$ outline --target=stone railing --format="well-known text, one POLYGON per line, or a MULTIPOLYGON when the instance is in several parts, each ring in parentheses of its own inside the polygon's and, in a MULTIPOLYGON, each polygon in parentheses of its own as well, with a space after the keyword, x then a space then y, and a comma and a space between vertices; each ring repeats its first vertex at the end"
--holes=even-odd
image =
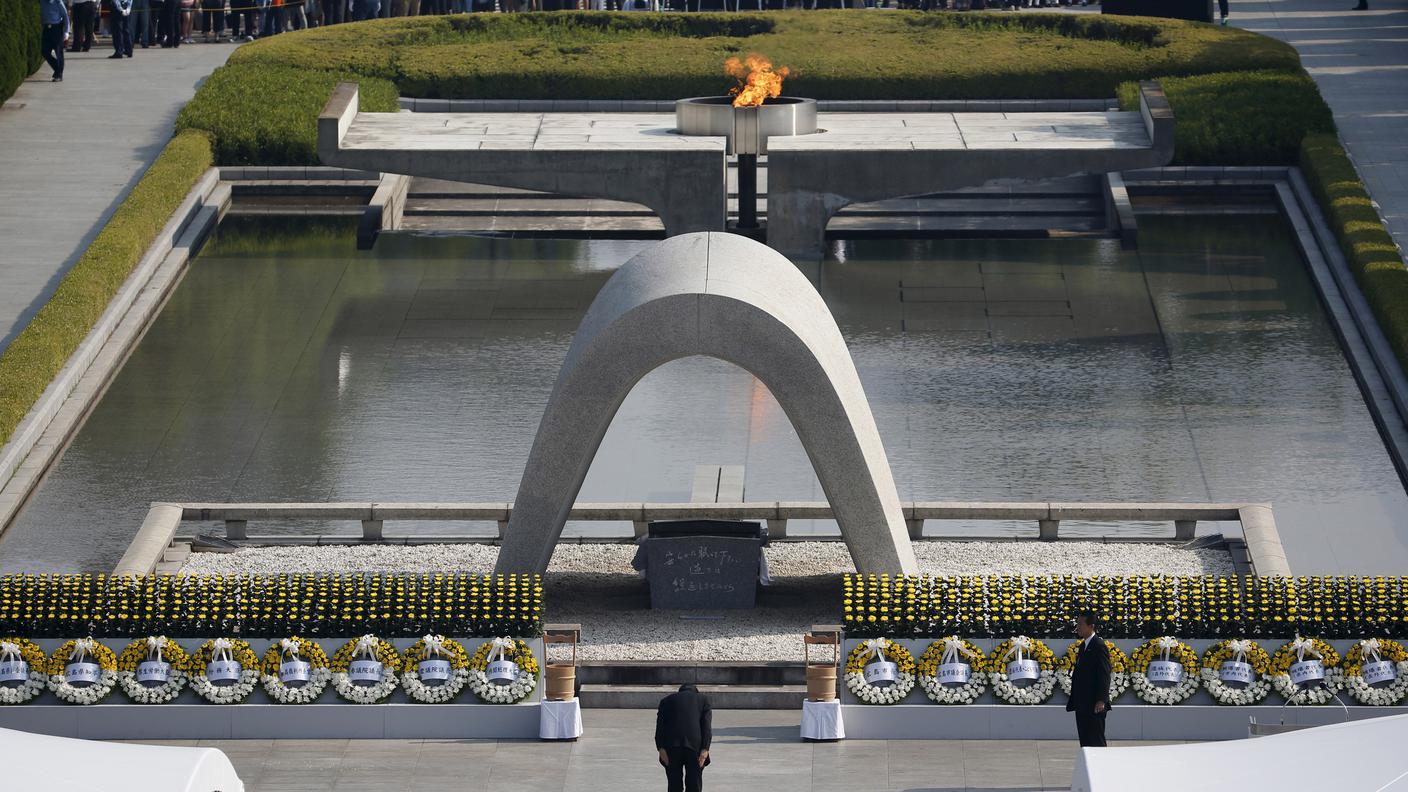
MULTIPOLYGON (((390 541, 415 544, 501 541, 513 511, 512 503, 406 503, 346 502, 338 503, 154 503, 114 574, 143 574, 154 570, 174 541, 190 541, 176 536, 183 522, 222 522, 226 539, 257 545, 350 544, 390 541), (284 522, 293 520, 360 521, 362 535, 293 534, 251 537, 248 522, 284 522), (496 531, 471 534, 433 535, 419 534, 388 538, 383 531, 387 521, 434 522, 452 521, 496 523, 496 531)), ((1001 540, 1038 540, 1079 539, 1112 542, 1191 542, 1198 521, 1239 522, 1251 566, 1259 575, 1289 575, 1270 504, 1220 503, 941 502, 902 501, 902 511, 912 539, 1001 540), (930 521, 998 521, 1035 523, 1036 531, 1030 534, 980 535, 924 535, 925 522, 930 521), (1087 523, 1172 522, 1172 535, 1158 536, 1116 525, 1109 534, 1060 534, 1063 520, 1087 523)), ((697 519, 766 521, 772 541, 838 541, 839 533, 789 534, 788 521, 833 519, 832 507, 824 502, 755 502, 733 503, 577 503, 569 514, 569 521, 631 522, 632 532, 570 538, 563 541, 617 543, 643 536, 651 521, 697 519)))

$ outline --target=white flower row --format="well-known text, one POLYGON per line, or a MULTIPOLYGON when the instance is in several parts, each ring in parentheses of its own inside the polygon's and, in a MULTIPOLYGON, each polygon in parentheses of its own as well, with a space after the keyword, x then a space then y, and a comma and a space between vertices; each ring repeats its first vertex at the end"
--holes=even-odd
POLYGON ((25 681, 17 687, 0 686, 0 705, 24 704, 41 694, 48 685, 49 676, 40 671, 30 670, 25 681))
POLYGON ((967 682, 961 685, 944 686, 936 677, 924 675, 919 676, 919 685, 929 699, 940 704, 972 704, 985 692, 987 685, 987 675, 981 672, 971 672, 967 682))
POLYGON ((191 676, 189 683, 192 690, 207 701, 214 704, 238 704, 248 698, 260 681, 259 669, 242 667, 239 680, 229 686, 216 686, 203 671, 191 676))
POLYGON ((1032 685, 1024 687, 1018 686, 1012 682, 1004 672, 990 672, 994 695, 1006 703, 1022 705, 1034 705, 1043 703, 1051 697, 1056 684, 1055 672, 1043 669, 1032 685))
MULTIPOLYGON (((1129 674, 1125 672, 1111 672, 1109 695, 1111 702, 1122 694, 1130 687, 1129 674)), ((1073 685, 1071 671, 1066 669, 1059 669, 1055 673, 1058 684, 1062 691, 1069 696, 1073 685)))
POLYGON ((116 676, 119 685, 129 698, 140 704, 159 704, 166 703, 176 698, 188 682, 188 677, 185 672, 171 668, 167 681, 157 686, 147 687, 137 680, 135 673, 130 671, 118 671, 116 676))
POLYGON ((412 700, 422 703, 444 703, 454 700, 465 687, 470 677, 469 668, 454 669, 451 678, 438 685, 429 685, 422 681, 418 672, 406 672, 401 674, 401 685, 412 700))
POLYGON ((1176 684, 1165 687, 1157 685, 1143 673, 1132 673, 1131 685, 1137 697, 1147 703, 1159 705, 1170 705, 1177 704, 1190 698, 1199 689, 1200 677, 1196 674, 1188 673, 1185 665, 1182 680, 1176 684))
POLYGON ((68 703, 83 705, 90 705, 95 704, 107 697, 117 682, 114 670, 102 669, 98 681, 85 687, 78 687, 69 683, 63 672, 49 676, 49 688, 60 699, 68 703))
POLYGON ((334 688, 338 694, 352 703, 361 704, 369 704, 378 703, 390 696, 397 686, 398 676, 395 670, 391 666, 383 664, 381 679, 376 684, 369 686, 360 686, 353 683, 347 672, 335 672, 332 676, 334 688))
POLYGON ((906 672, 899 672, 894 682, 885 688, 867 683, 862 672, 850 672, 845 675, 846 686, 855 696, 866 704, 895 704, 904 699, 914 687, 916 681, 914 675, 906 672))
POLYGON ((493 704, 511 704, 522 700, 532 693, 537 684, 536 674, 520 672, 518 679, 509 685, 498 685, 490 682, 485 671, 474 669, 467 669, 467 684, 471 691, 485 702, 493 704))
POLYGON ((1344 676, 1344 688, 1358 703, 1370 706, 1387 706, 1396 704, 1408 694, 1408 661, 1400 661, 1395 664, 1396 676, 1392 683, 1379 687, 1373 687, 1366 683, 1362 676, 1344 676))
POLYGON ((326 667, 312 667, 309 672, 309 679, 303 686, 292 687, 284 683, 277 674, 263 674, 261 680, 266 694, 275 701, 282 704, 306 704, 317 700, 332 677, 332 671, 326 667))

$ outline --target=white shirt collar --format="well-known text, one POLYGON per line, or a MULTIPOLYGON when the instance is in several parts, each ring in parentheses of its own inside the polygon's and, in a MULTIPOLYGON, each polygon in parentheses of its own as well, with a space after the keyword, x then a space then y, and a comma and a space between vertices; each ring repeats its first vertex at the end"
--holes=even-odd
POLYGON ((1085 639, 1083 643, 1082 649, 1088 649, 1090 642, 1097 636, 1093 633, 1085 639))

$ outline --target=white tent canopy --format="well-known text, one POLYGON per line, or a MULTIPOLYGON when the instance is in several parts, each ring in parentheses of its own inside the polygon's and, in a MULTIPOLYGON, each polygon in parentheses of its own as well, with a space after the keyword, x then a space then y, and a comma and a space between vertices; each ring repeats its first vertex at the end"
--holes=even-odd
POLYGON ((1316 789, 1362 790, 1366 792, 1408 792, 1408 714, 1342 723, 1252 739, 1145 747, 1080 749, 1071 792, 1120 792, 1137 789, 1143 792, 1185 792, 1189 790, 1316 789))
POLYGON ((215 748, 159 746, 103 742, 56 737, 0 728, 0 766, 3 770, 6 789, 101 790, 105 792, 243 792, 244 786, 226 755, 215 748))

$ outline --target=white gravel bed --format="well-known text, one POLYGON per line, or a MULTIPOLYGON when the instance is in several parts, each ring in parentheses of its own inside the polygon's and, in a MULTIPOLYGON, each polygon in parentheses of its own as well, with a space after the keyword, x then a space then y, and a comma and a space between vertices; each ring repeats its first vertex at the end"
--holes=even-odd
MULTIPOLYGON (((1222 550, 1185 548, 1158 544, 1106 544, 1094 542, 974 542, 928 541, 914 543, 921 571, 930 575, 1037 574, 1112 575, 1145 574, 1192 575, 1233 573, 1230 556, 1222 550)), ((491 572, 499 551, 494 546, 475 544, 416 545, 296 546, 250 548, 231 553, 191 553, 181 572, 195 574, 283 572, 293 573, 462 571, 480 573, 491 572)), ((765 549, 771 574, 776 577, 826 575, 855 571, 844 544, 837 542, 779 542, 765 549)), ((563 545, 557 547, 548 572, 633 573, 629 563, 635 552, 634 545, 563 545)))

